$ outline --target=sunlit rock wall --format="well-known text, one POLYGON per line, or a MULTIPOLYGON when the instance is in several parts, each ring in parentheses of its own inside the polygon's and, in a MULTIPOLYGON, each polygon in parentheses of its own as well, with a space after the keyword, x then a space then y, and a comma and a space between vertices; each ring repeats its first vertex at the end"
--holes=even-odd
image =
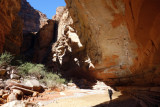
MULTIPOLYGON (((137 1, 131 0, 99 0, 98 2, 95 0, 66 0, 68 9, 73 20, 73 24, 74 28, 77 32, 77 33, 84 48, 82 52, 84 53, 83 56, 88 56, 94 66, 89 69, 92 75, 96 78, 102 80, 111 85, 115 85, 117 84, 121 85, 125 84, 144 85, 156 85, 160 84, 158 77, 160 76, 159 68, 160 60, 159 53, 160 55, 159 45, 160 41, 159 40, 159 36, 160 21, 159 17, 160 9, 159 4, 160 6, 160 0, 154 0, 153 1, 147 0, 141 0, 137 1)), ((77 52, 77 56, 80 55, 79 60, 82 60, 81 52, 77 52)))

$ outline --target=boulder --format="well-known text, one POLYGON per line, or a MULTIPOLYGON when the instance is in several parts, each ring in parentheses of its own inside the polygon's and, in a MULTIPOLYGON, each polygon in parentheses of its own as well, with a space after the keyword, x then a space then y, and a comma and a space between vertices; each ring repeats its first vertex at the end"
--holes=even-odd
POLYGON ((6 68, 7 71, 11 71, 12 68, 10 66, 6 68))
POLYGON ((14 69, 10 72, 13 74, 17 74, 18 73, 17 70, 14 69))
POLYGON ((7 102, 3 99, 1 98, 0 98, 0 104, 3 104, 7 102))
POLYGON ((33 87, 31 88, 35 91, 42 92, 44 91, 44 89, 40 84, 38 80, 34 79, 30 80, 25 80, 24 85, 26 86, 33 87))
POLYGON ((0 91, 0 97, 3 95, 4 91, 2 88, 0 91))
POLYGON ((8 94, 10 91, 11 90, 3 90, 4 94, 8 94))
POLYGON ((7 71, 5 70, 7 69, 0 69, 0 76, 4 76, 7 71))
POLYGON ((8 86, 6 87, 10 87, 15 86, 27 89, 31 90, 33 88, 28 86, 27 86, 21 83, 19 83, 15 81, 11 80, 7 80, 6 83, 8 86))
POLYGON ((20 79, 20 76, 16 74, 11 74, 10 77, 10 79, 20 79))
POLYGON ((0 88, 4 88, 5 87, 5 83, 1 80, 0 81, 0 88))
POLYGON ((25 92, 25 90, 30 92, 32 92, 28 94, 31 94, 31 96, 34 91, 40 92, 43 92, 44 90, 44 88, 40 85, 39 81, 35 80, 25 80, 24 83, 18 83, 14 81, 10 80, 9 80, 6 82, 9 88, 10 87, 16 89, 22 90, 23 93, 23 89, 25 92))
POLYGON ((16 86, 12 86, 11 89, 11 90, 16 89, 20 90, 24 93, 23 94, 27 95, 31 95, 35 92, 37 91, 34 91, 24 88, 16 86))
POLYGON ((77 86, 73 83, 68 83, 67 85, 72 87, 73 86, 77 86))
POLYGON ((17 89, 13 89, 12 92, 13 93, 18 95, 17 99, 20 100, 23 98, 23 92, 22 91, 17 89))
POLYGON ((38 97, 39 92, 38 94, 38 92, 34 92, 32 96, 33 97, 38 97))
POLYGON ((9 102, 1 106, 2 107, 37 107, 35 104, 26 102, 25 101, 21 101, 15 100, 16 101, 9 102))
POLYGON ((7 94, 3 94, 2 97, 3 99, 7 99, 9 95, 9 93, 5 93, 7 94))
POLYGON ((17 89, 13 89, 12 92, 13 93, 20 95, 23 95, 23 92, 22 91, 17 89))
POLYGON ((18 100, 18 94, 14 93, 11 93, 7 98, 7 102, 9 102, 13 101, 18 100))

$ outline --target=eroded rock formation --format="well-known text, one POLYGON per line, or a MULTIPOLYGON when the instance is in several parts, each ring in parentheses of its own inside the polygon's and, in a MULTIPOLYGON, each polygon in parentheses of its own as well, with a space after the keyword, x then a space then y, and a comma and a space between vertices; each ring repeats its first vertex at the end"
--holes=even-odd
POLYGON ((63 35, 58 41, 59 46, 53 45, 54 50, 53 51, 53 61, 59 59, 60 64, 62 64, 62 68, 66 73, 71 72, 70 75, 80 77, 90 78, 98 79, 104 81, 109 85, 116 86, 127 86, 127 88, 121 87, 120 89, 130 93, 141 98, 147 103, 152 106, 159 104, 159 95, 158 87, 160 84, 160 69, 159 64, 160 60, 159 56, 160 52, 159 46, 160 46, 159 36, 160 20, 160 0, 154 0, 153 1, 147 0, 141 0, 137 1, 131 0, 99 0, 98 2, 95 0, 66 0, 68 10, 70 15, 74 22, 63 26, 64 30, 60 33, 63 35), (80 41, 72 41, 72 37, 76 37, 80 41), (141 88, 143 87, 149 87, 147 88, 141 88), (77 44, 81 44, 80 46, 77 44), (131 86, 135 86, 134 88, 131 86))
POLYGON ((81 52, 76 53, 81 56, 78 59, 82 61, 84 56, 88 56, 93 64, 95 68, 90 70, 96 79, 101 79, 109 84, 113 85, 118 84, 122 84, 147 85, 152 84, 156 85, 160 84, 158 77, 159 77, 159 63, 160 58, 158 57, 159 53, 159 42, 160 44, 158 33, 159 35, 159 21, 160 23, 159 17, 160 11, 159 13, 160 7, 159 9, 160 2, 157 0, 149 1, 151 0, 142 0, 136 1, 130 0, 111 0, 105 1, 107 0, 101 0, 97 2, 96 0, 89 0, 87 1, 83 0, 77 1, 71 0, 66 0, 67 4, 70 14, 73 19, 73 25, 75 30, 76 30, 82 44, 84 48, 82 52, 86 54, 80 55, 81 52))

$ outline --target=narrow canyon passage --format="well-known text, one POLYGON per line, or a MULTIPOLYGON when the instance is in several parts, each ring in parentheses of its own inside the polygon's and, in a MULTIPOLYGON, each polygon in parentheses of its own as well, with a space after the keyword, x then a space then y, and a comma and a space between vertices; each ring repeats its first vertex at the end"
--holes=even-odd
POLYGON ((24 96, 25 101, 37 103, 31 100, 39 101, 40 98, 45 99, 48 94, 54 92, 53 96, 60 95, 63 99, 58 99, 58 104, 56 101, 46 106, 49 107, 53 106, 82 107, 88 106, 103 107, 115 107, 118 105, 123 107, 128 105, 140 107, 160 107, 160 24, 160 0, 74 0, 56 1, 41 1, 37 2, 29 0, 0 0, 0 90, 0 104, 10 103, 12 101, 9 96, 13 95, 17 101, 19 98, 21 102, 24 96), (99 94, 100 89, 92 95, 88 94, 84 96, 70 98, 67 91, 71 91, 71 92, 73 97, 76 92, 72 92, 74 90, 67 90, 71 84, 75 86, 77 90, 75 91, 81 91, 85 90, 87 92, 80 92, 81 94, 88 93, 87 90, 94 91, 92 89, 97 81, 101 81, 116 91, 116 94, 113 94, 113 101, 109 102, 108 95, 108 88, 106 88, 104 93, 99 94), (47 13, 43 13, 37 8, 42 9, 48 9, 47 13), (55 11, 48 8, 55 7, 56 3, 58 7, 55 11), (17 93, 14 89, 18 90, 21 97, 16 97, 17 93), (63 98, 63 94, 67 94, 67 99, 63 98), (47 90, 53 91, 44 95, 47 90))

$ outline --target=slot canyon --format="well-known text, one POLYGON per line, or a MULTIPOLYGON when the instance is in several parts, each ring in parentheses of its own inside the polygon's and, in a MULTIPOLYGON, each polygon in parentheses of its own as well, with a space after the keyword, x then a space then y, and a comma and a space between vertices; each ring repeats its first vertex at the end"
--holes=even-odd
POLYGON ((141 107, 160 107, 160 0, 65 0, 66 4, 66 7, 58 7, 56 11, 56 15, 51 18, 53 19, 48 19, 45 14, 35 9, 25 0, 0 0, 0 53, 7 51, 14 55, 22 55, 29 61, 39 64, 43 64, 54 72, 58 72, 62 74, 62 76, 68 79, 72 78, 77 85, 82 88, 89 88, 97 81, 103 81, 106 85, 110 86, 114 89, 122 92, 122 94, 129 95, 136 99, 139 103, 141 107), (90 84, 81 83, 80 80, 84 80, 89 81, 90 84))

